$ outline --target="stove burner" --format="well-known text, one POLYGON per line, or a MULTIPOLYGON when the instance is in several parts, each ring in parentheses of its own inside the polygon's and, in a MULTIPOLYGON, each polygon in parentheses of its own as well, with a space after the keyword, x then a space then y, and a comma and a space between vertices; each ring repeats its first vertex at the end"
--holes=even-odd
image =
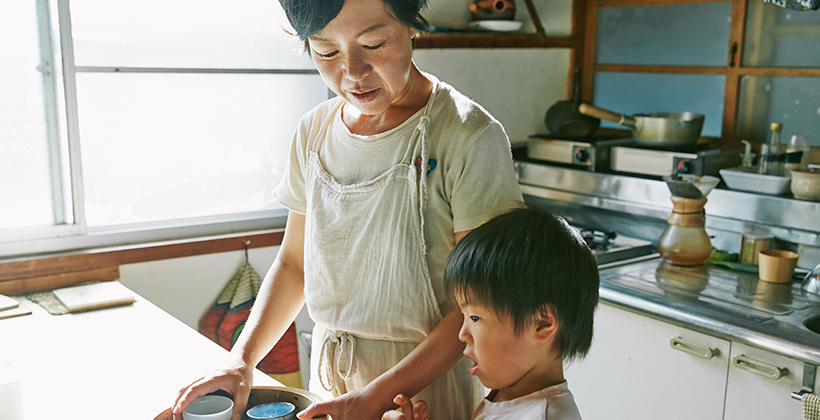
POLYGON ((604 231, 588 228, 580 228, 579 232, 589 247, 593 251, 605 251, 615 244, 613 242, 617 235, 615 232, 609 231, 604 231))

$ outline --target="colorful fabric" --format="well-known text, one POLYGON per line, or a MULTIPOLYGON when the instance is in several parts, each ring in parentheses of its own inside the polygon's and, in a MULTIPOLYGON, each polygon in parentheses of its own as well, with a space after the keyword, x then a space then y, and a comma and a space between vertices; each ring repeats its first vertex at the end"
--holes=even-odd
MULTIPOLYGON (((201 319, 199 327, 201 333, 227 350, 232 348, 243 329, 261 285, 261 278, 246 260, 220 293, 214 305, 201 319)), ((280 374, 298 372, 299 364, 296 329, 292 323, 281 339, 256 367, 267 374, 280 374)))

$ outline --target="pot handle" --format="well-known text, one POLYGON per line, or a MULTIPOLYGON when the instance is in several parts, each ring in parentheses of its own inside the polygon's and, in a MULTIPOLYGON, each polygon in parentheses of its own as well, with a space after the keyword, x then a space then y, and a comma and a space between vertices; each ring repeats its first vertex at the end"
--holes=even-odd
POLYGON ((599 118, 604 120, 631 127, 635 127, 635 119, 630 116, 599 108, 589 104, 581 103, 579 106, 579 112, 586 115, 599 118))

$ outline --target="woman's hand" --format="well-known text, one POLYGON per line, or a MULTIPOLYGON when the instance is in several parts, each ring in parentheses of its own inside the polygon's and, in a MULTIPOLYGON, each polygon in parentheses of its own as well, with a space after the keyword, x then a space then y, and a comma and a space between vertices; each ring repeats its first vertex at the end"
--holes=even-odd
POLYGON ((240 364, 231 368, 216 370, 185 387, 179 391, 172 411, 174 420, 181 420, 183 411, 195 398, 220 390, 225 391, 232 395, 234 403, 232 420, 240 420, 245 411, 253 380, 253 368, 240 364))
POLYGON ((326 415, 335 420, 376 420, 381 419, 382 414, 393 407, 388 397, 382 398, 371 393, 372 387, 367 386, 361 389, 351 391, 336 398, 326 401, 314 404, 296 415, 301 420, 309 420, 315 417, 326 415), (378 401, 384 401, 380 405, 378 401))
POLYGON ((399 393, 394 399, 393 402, 400 406, 401 411, 393 410, 384 413, 381 420, 429 420, 429 415, 428 406, 425 400, 420 400, 415 403, 412 403, 411 399, 399 393))

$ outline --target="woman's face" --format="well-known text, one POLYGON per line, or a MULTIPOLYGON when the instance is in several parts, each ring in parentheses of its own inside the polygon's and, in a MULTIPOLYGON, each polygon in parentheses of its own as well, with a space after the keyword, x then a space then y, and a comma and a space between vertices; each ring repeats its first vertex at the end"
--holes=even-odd
POLYGON ((309 38, 312 59, 325 82, 335 93, 366 115, 379 115, 406 96, 412 68, 412 37, 416 34, 415 30, 397 21, 390 12, 389 6, 381 0, 346 0, 339 14, 322 30, 309 38))

